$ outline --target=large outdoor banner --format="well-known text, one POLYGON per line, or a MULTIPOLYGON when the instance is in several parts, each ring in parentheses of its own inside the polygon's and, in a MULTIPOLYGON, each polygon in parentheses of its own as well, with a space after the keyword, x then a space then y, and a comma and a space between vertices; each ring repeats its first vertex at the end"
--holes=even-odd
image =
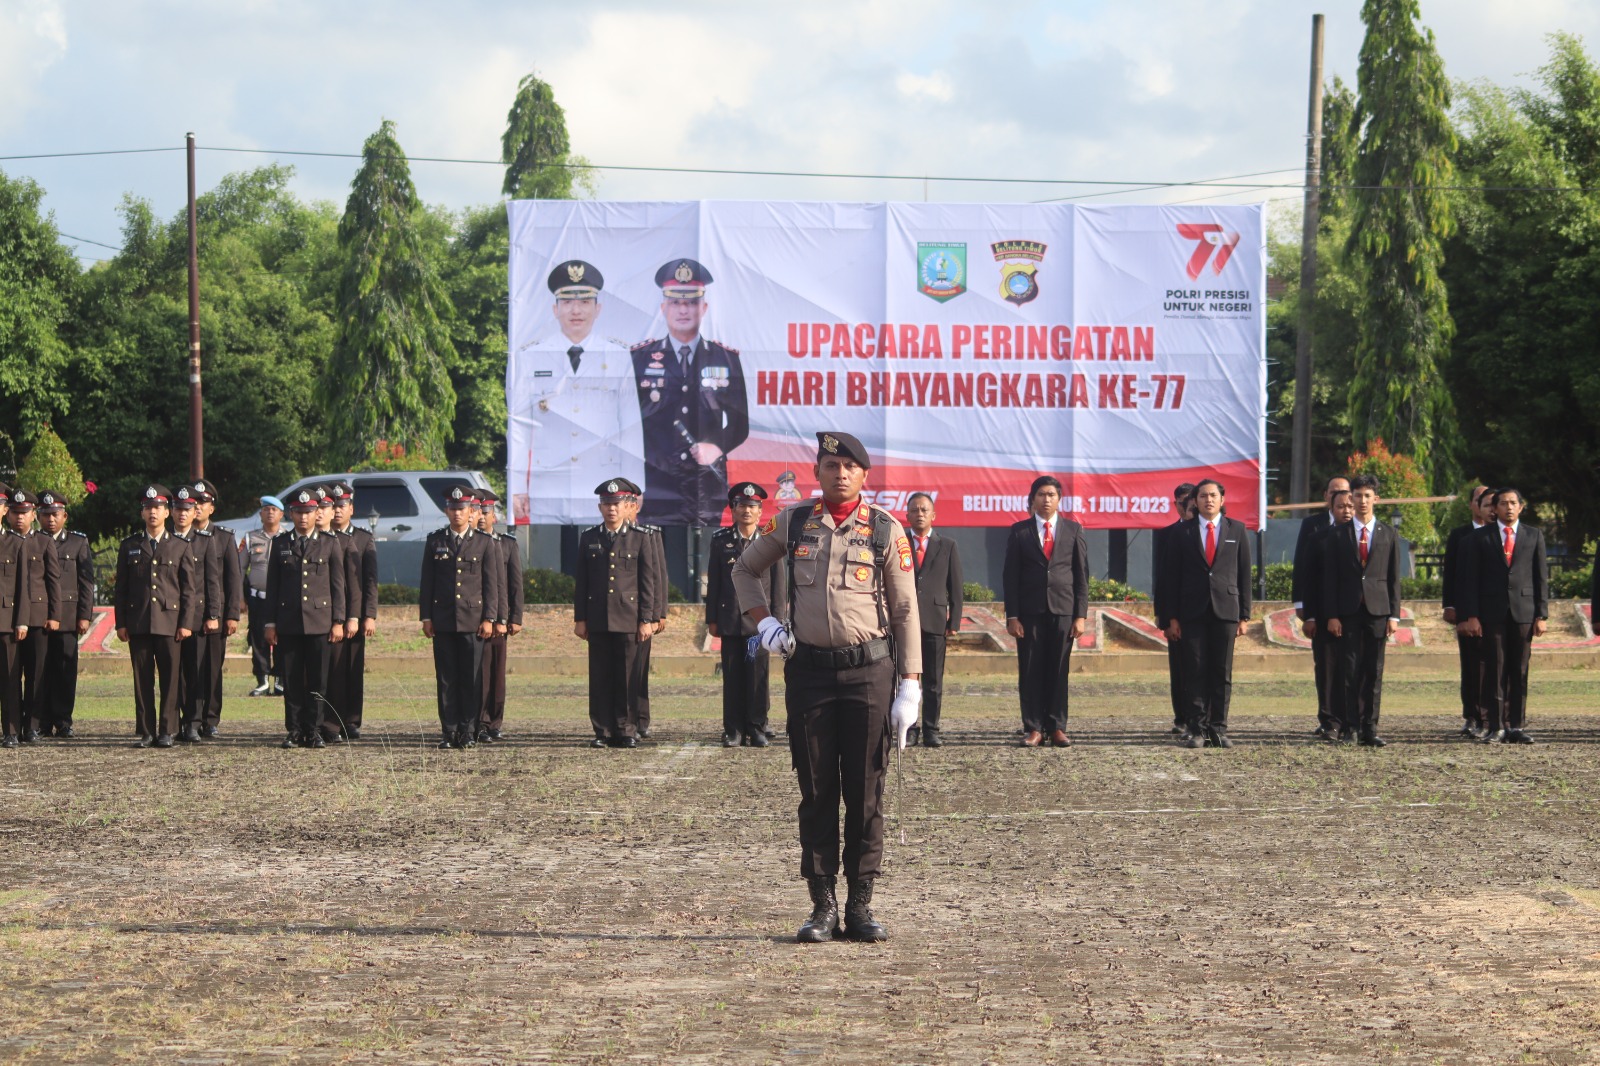
POLYGON ((813 472, 817 431, 841 430, 858 436, 872 454, 868 498, 898 513, 912 492, 932 493, 940 526, 1002 525, 1026 515, 1028 485, 1038 473, 1053 473, 1065 484, 1063 510, 1090 528, 1145 528, 1168 524, 1173 486, 1208 475, 1225 485, 1228 514, 1256 527, 1264 515, 1265 391, 1265 258, 1262 208, 886 203, 517 201, 511 204, 508 487, 516 523, 593 523, 596 485, 621 476, 644 488, 643 522, 720 525, 729 483, 757 481, 781 504, 818 494, 813 472))

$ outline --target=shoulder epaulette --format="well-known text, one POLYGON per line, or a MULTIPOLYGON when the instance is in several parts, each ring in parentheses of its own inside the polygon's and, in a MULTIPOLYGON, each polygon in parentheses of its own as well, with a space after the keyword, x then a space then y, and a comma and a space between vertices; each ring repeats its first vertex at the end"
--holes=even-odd
POLYGON ((214 532, 222 534, 228 534, 230 537, 235 536, 234 532, 231 528, 214 525, 210 527, 214 532))
POLYGON ((643 532, 653 535, 658 535, 662 533, 662 527, 654 525, 644 524, 636 527, 643 532))
POLYGON ((145 533, 143 531, 131 534, 124 538, 123 543, 125 544, 139 539, 144 537, 145 533))
POLYGON ((195 529, 191 531, 197 535, 204 536, 209 538, 213 536, 213 532, 209 529, 195 529))
POLYGON ((730 354, 735 355, 740 354, 740 350, 719 341, 710 340, 709 343, 714 344, 730 354))
POLYGON ((633 345, 630 347, 630 351, 636 351, 656 344, 660 340, 657 338, 651 338, 633 345))
POLYGON ((433 536, 447 534, 449 531, 449 526, 441 527, 431 532, 429 536, 433 536))
POLYGON ((601 524, 596 524, 586 528, 583 532, 598 531, 603 529, 603 523, 601 524))
POLYGON ((68 531, 68 535, 88 540, 87 534, 80 531, 68 531))
POLYGON ((606 340, 610 343, 615 345, 620 348, 626 348, 630 346, 630 343, 620 338, 612 337, 607 337, 606 340))

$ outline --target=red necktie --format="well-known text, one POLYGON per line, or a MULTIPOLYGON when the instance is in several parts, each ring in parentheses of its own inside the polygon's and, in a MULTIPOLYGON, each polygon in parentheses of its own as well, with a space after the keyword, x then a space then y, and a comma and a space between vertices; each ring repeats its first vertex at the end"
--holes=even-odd
POLYGON ((1208 567, 1211 567, 1214 563, 1216 551, 1215 531, 1215 527, 1214 523, 1206 522, 1205 554, 1208 567))
POLYGON ((1044 528, 1042 546, 1043 552, 1048 561, 1053 555, 1054 540, 1053 535, 1053 525, 1050 523, 1045 523, 1044 528))
POLYGON ((1367 539, 1367 529, 1363 525, 1360 530, 1360 536, 1358 548, 1360 561, 1364 567, 1367 563, 1369 551, 1367 539))
POLYGON ((916 560, 916 565, 919 570, 922 566, 926 548, 926 537, 917 537, 916 560))
POLYGON ((1504 540, 1504 554, 1506 563, 1508 567, 1511 565, 1515 541, 1515 531, 1513 526, 1505 526, 1504 531, 1505 535, 1504 540))

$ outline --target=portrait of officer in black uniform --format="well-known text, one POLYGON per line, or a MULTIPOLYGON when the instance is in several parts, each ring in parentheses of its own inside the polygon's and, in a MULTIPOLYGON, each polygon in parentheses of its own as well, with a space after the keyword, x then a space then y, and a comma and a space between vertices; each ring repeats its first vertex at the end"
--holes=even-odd
POLYGON ((60 582, 61 628, 47 634, 47 653, 44 673, 46 694, 41 728, 42 734, 65 738, 76 736, 73 724, 78 674, 79 639, 88 632, 93 619, 95 596, 95 577, 92 551, 86 534, 66 529, 69 518, 65 498, 59 493, 47 490, 39 493, 38 516, 42 532, 54 540, 61 571, 60 582))
POLYGON ((707 309, 706 286, 713 280, 709 271, 695 260, 680 257, 661 266, 654 279, 663 292, 662 310, 669 336, 636 344, 632 351, 635 386, 641 407, 645 464, 645 498, 640 517, 651 524, 720 525, 728 487, 727 456, 749 437, 748 400, 738 351, 700 335, 707 309))
POLYGON ((178 683, 180 642, 189 638, 200 623, 201 601, 199 579, 188 544, 172 536, 165 527, 173 494, 164 485, 146 485, 140 498, 144 530, 125 539, 119 547, 114 589, 114 611, 118 639, 128 645, 132 662, 138 746, 170 748, 179 724, 178 683), (159 677, 159 705, 156 691, 159 677))
POLYGON ((493 635, 503 596, 504 567, 500 549, 493 538, 476 531, 479 502, 469 486, 454 486, 443 499, 449 526, 431 532, 424 547, 420 583, 420 616, 424 636, 433 642, 437 702, 442 736, 439 749, 474 747, 481 708, 483 642, 493 635))
POLYGON ((651 537, 626 520, 630 500, 638 496, 638 487, 620 476, 595 487, 602 523, 583 530, 579 537, 574 609, 574 634, 588 643, 589 711, 594 734, 591 747, 637 748, 640 723, 641 646, 651 639, 663 610, 656 602, 660 585, 656 571, 658 555, 651 537))
MULTIPOLYGON (((759 534, 763 504, 769 494, 755 482, 742 482, 731 487, 728 496, 734 523, 715 532, 710 539, 705 614, 708 633, 720 639, 723 688, 723 747, 768 747, 769 685, 770 652, 758 645, 753 656, 746 652, 749 639, 757 634, 756 624, 743 614, 733 582, 733 569, 742 553, 759 534)), ((784 568, 774 566, 762 578, 770 609, 786 618, 787 587, 784 568)))
POLYGON ((313 490, 300 489, 288 500, 293 529, 278 536, 272 543, 267 575, 267 601, 271 612, 266 625, 266 641, 277 649, 284 680, 286 738, 281 747, 325 748, 322 726, 331 646, 343 640, 347 604, 343 548, 333 537, 316 529, 320 498, 313 490))

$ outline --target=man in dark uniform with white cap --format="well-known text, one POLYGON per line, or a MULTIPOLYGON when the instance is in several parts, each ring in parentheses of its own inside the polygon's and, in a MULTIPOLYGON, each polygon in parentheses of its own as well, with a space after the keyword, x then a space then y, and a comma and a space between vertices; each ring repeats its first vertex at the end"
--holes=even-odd
POLYGON ((47 634, 47 652, 45 668, 45 702, 41 727, 44 734, 64 738, 76 736, 73 724, 78 673, 79 638, 87 633, 93 620, 95 585, 92 550, 85 533, 65 529, 68 519, 65 498, 59 493, 47 490, 39 494, 38 516, 42 532, 54 540, 61 569, 60 586, 61 628, 47 634))
POLYGON ((477 532, 478 501, 471 486, 458 485, 448 490, 443 501, 450 525, 430 533, 424 548, 421 573, 420 615, 424 635, 433 642, 437 699, 442 738, 438 747, 463 749, 474 746, 481 705, 482 642, 493 635, 503 584, 503 564, 494 540, 477 532))
POLYGON ((6 520, 16 534, 24 538, 27 557, 27 623, 30 635, 20 646, 19 659, 23 688, 23 743, 38 743, 41 723, 46 720, 48 635, 60 631, 60 569, 54 541, 33 526, 38 497, 34 493, 15 488, 10 495, 10 507, 6 520))
POLYGON ((791 507, 768 520, 734 566, 733 578, 744 613, 757 624, 762 646, 789 658, 785 668, 789 739, 800 788, 801 873, 807 881, 814 910, 796 935, 800 942, 826 942, 840 931, 835 881, 841 865, 839 802, 844 801, 842 868, 850 888, 843 931, 854 940, 879 941, 888 936, 871 912, 874 881, 879 874, 883 848, 882 794, 891 742, 896 733, 903 748, 907 731, 916 721, 920 699, 921 641, 912 549, 902 526, 887 511, 861 501, 861 492, 871 465, 867 450, 849 433, 820 433, 816 472, 823 498, 791 507), (772 614, 762 576, 780 560, 789 570, 790 623, 786 625, 772 614))
MULTIPOLYGON (((330 672, 330 700, 337 710, 342 739, 360 739, 364 707, 365 643, 376 632, 379 579, 375 539, 372 532, 355 524, 353 490, 348 483, 339 480, 326 487, 333 505, 330 528, 344 543, 347 605, 345 639, 332 649, 330 672)), ((330 723, 324 722, 325 736, 330 723)))
MULTIPOLYGON (((643 549, 654 556, 656 618, 652 619, 654 636, 667 629, 670 609, 670 587, 664 543, 663 529, 659 526, 638 521, 643 499, 643 488, 627 478, 620 478, 620 482, 629 495, 624 498, 623 524, 648 536, 643 549)), ((656 642, 653 638, 640 644, 635 661, 637 682, 635 703, 637 707, 637 738, 648 739, 651 730, 650 667, 652 650, 656 642)))
POLYGON ((199 723, 203 717, 209 685, 207 634, 220 631, 223 588, 221 559, 212 549, 213 536, 197 530, 198 500, 196 491, 186 482, 177 488, 172 506, 173 536, 188 546, 197 576, 196 594, 199 598, 201 624, 191 636, 180 643, 179 683, 180 731, 177 740, 187 743, 199 743, 199 723))
POLYGON ((223 670, 228 640, 236 635, 244 608, 243 576, 238 539, 233 530, 212 524, 217 502, 217 488, 209 480, 199 479, 190 486, 197 501, 194 529, 198 538, 208 541, 210 554, 216 558, 221 577, 221 604, 216 626, 205 625, 203 636, 205 643, 201 663, 196 722, 200 738, 216 737, 223 703, 223 670))
POLYGON ((138 746, 170 748, 179 725, 179 657, 181 642, 189 638, 199 625, 202 607, 198 576, 188 544, 172 536, 165 527, 173 495, 164 485, 150 484, 140 494, 144 530, 125 539, 119 548, 114 590, 114 608, 118 639, 128 645, 132 662, 138 746), (159 705, 156 690, 159 677, 159 705))
POLYGON ((479 717, 477 727, 477 740, 482 743, 502 740, 506 698, 507 641, 522 630, 525 590, 519 545, 513 533, 497 533, 499 496, 491 490, 479 490, 478 531, 492 541, 499 552, 502 570, 501 589, 493 635, 484 644, 479 717))
POLYGON ((738 350, 701 337, 701 327, 707 311, 706 286, 713 280, 709 271, 694 259, 678 258, 661 265, 654 277, 664 296, 661 308, 669 336, 635 345, 632 356, 642 417, 645 466, 643 518, 656 524, 719 525, 727 494, 727 456, 749 437, 748 400, 738 350))
MULTIPOLYGON (((705 616, 708 633, 720 639, 723 688, 723 746, 768 747, 769 687, 769 651, 757 645, 753 655, 748 654, 748 641, 757 634, 756 624, 743 614, 733 581, 733 569, 740 556, 759 534, 766 491, 755 482, 742 482, 731 487, 728 496, 734 522, 711 535, 708 557, 705 616)), ((774 566, 762 577, 768 608, 784 617, 787 595, 784 568, 774 566)))
POLYGON ((297 489, 288 502, 293 528, 273 540, 267 576, 267 602, 272 612, 266 625, 267 641, 277 649, 284 679, 286 738, 281 747, 325 748, 322 724, 327 688, 330 647, 343 641, 347 602, 342 550, 335 538, 316 529, 320 497, 309 488, 297 489))
MULTIPOLYGON (((26 603, 27 557, 25 550, 26 540, 0 520, 0 747, 17 748, 23 728, 22 689, 19 662, 19 642, 25 642, 28 635, 26 603)), ((8 512, 10 488, 0 484, 0 519, 4 519, 8 512)))
POLYGON ((649 537, 626 521, 628 500, 637 496, 637 486, 619 476, 595 487, 602 523, 584 530, 579 537, 574 610, 574 633, 588 643, 590 717, 595 736, 590 746, 637 748, 639 727, 640 645, 652 638, 658 617, 656 559, 649 537))

